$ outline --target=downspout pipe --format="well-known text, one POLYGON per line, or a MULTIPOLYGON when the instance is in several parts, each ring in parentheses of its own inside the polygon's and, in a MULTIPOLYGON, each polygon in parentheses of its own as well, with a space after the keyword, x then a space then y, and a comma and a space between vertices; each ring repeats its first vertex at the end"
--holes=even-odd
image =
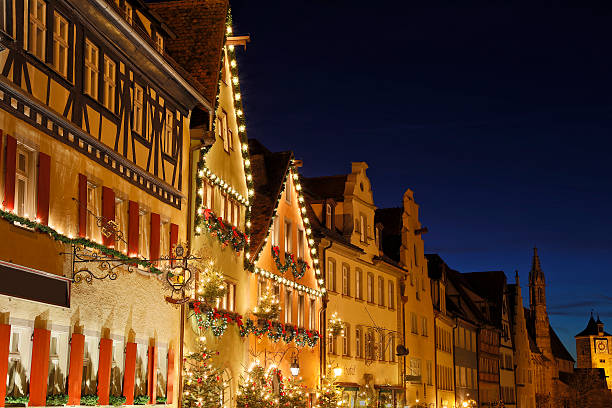
MULTIPOLYGON (((326 325, 327 321, 326 314, 327 306, 329 298, 328 297, 328 293, 327 290, 322 298, 322 306, 320 312, 321 341, 320 346, 320 378, 322 379, 326 373, 325 369, 327 366, 326 362, 327 344, 326 325)), ((327 264, 326 259, 326 254, 327 250, 331 248, 334 243, 330 240, 328 245, 322 249, 322 270, 324 282, 326 282, 327 273, 326 272, 326 268, 327 264)))

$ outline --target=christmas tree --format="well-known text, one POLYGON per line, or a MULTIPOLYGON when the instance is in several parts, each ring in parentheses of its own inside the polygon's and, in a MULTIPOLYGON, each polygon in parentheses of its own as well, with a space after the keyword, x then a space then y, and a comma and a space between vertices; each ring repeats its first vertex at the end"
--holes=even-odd
POLYGON ((280 397, 280 408, 306 408, 308 405, 306 387, 301 384, 299 380, 295 379, 290 379, 283 384, 283 390, 280 397))
POLYGON ((214 366, 211 360, 218 353, 208 350, 202 342, 198 340, 198 351, 191 353, 184 358, 184 377, 185 381, 183 389, 183 407, 198 408, 221 407, 221 399, 224 389, 228 385, 223 382, 222 378, 223 370, 214 366))
POLYGON ((328 375, 322 377, 318 400, 316 407, 319 408, 335 408, 347 406, 342 396, 342 388, 335 384, 334 378, 331 374, 331 366, 328 366, 328 375))
POLYGON ((277 381, 274 381, 275 372, 266 371, 263 367, 256 365, 247 370, 244 375, 242 375, 237 394, 236 403, 236 408, 273 408, 279 406, 279 396, 282 386, 282 384, 277 376, 277 381))

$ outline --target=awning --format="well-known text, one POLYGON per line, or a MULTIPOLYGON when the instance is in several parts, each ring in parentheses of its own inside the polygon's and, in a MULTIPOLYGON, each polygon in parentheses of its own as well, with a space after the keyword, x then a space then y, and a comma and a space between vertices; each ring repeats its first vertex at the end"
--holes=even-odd
POLYGON ((335 384, 343 388, 344 388, 345 391, 358 391, 360 387, 361 386, 357 383, 351 382, 338 382, 335 384))

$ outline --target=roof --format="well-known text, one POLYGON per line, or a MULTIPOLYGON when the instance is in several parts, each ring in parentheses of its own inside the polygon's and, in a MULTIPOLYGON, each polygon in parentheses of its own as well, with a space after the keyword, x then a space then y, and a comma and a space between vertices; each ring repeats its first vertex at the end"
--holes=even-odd
POLYGON ((551 347, 553 355, 554 356, 559 359, 575 362, 574 358, 572 356, 565 347, 560 339, 550 324, 549 325, 550 337, 551 343, 551 347))
POLYGON ((337 175, 335 176, 328 176, 309 178, 302 178, 302 185, 305 191, 307 191, 311 195, 313 199, 333 199, 336 201, 343 201, 344 197, 345 187, 348 175, 337 175))
POLYGON ((196 80, 199 85, 199 89, 207 100, 213 104, 216 98, 224 40, 226 29, 226 21, 229 4, 228 0, 176 0, 149 4, 150 8, 155 11, 176 35, 176 38, 167 40, 165 46, 166 52, 196 80))
POLYGON ((438 254, 425 254, 427 261, 428 271, 428 275, 430 279, 438 280, 443 279, 445 274, 448 274, 448 270, 450 269, 447 265, 438 254))
MULTIPOLYGON (((594 319, 592 313, 591 316, 589 320, 585 329, 581 332, 575 335, 574 337, 578 337, 597 336, 599 335, 598 324, 598 322, 602 324, 598 317, 598 319, 597 323, 594 319)), ((605 332, 604 333, 605 336, 611 336, 609 333, 605 332)))
POLYGON ((487 300, 490 304, 492 323, 501 328, 502 320, 502 311, 505 287, 506 285, 506 274, 502 271, 487 271, 485 272, 477 272, 463 273, 462 275, 475 292, 487 300))
POLYGON ((273 153, 255 139, 248 139, 252 173, 254 184, 254 196, 252 201, 251 220, 251 248, 252 246, 251 257, 253 258, 259 253, 264 243, 267 236, 274 211, 277 205, 280 193, 283 187, 285 177, 294 154, 290 151, 273 153))
POLYGON ((399 207, 391 208, 377 209, 375 212, 375 224, 381 223, 383 225, 382 234, 382 249, 385 255, 397 262, 400 262, 400 251, 402 243, 401 233, 403 225, 402 214, 403 216, 403 208, 399 207))

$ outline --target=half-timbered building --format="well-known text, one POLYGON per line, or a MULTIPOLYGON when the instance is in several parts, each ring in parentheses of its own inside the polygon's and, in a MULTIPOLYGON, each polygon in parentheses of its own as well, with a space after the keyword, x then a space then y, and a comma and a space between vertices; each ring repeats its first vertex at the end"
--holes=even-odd
POLYGON ((176 34, 142 2, 121 0, 1 0, 0 5, 0 113, 1 147, 0 269, 3 277, 0 287, 0 404, 26 398, 31 406, 44 406, 49 395, 67 396, 66 404, 77 405, 96 399, 98 404, 149 402, 177 403, 181 320, 181 309, 165 301, 169 286, 161 276, 170 262, 158 259, 169 256, 176 244, 188 241, 190 127, 194 124, 209 130, 215 101, 206 97, 206 88, 179 66, 167 53, 166 45, 176 34))

